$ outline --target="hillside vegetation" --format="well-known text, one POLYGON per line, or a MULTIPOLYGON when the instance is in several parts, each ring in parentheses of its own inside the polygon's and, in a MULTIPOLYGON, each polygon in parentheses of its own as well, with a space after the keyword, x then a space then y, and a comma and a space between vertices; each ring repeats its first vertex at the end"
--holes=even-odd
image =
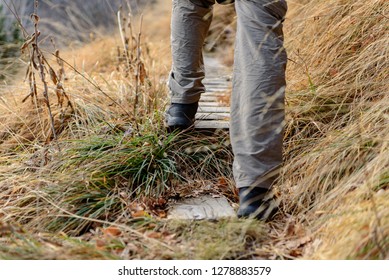
MULTIPOLYGON (((103 37, 85 45, 55 52, 55 48, 42 50, 48 69, 46 80, 49 92, 51 119, 43 92, 45 86, 31 67, 24 84, 22 75, 11 83, 0 85, 0 258, 5 259, 336 259, 389 259, 389 100, 388 96, 389 64, 389 2, 384 0, 290 0, 285 29, 286 46, 289 56, 287 75, 287 118, 285 126, 285 165, 276 186, 277 194, 282 199, 282 210, 271 223, 234 219, 215 222, 203 221, 175 221, 166 219, 166 213, 171 200, 203 193, 224 194, 235 207, 237 198, 231 172, 232 153, 227 133, 220 133, 212 136, 167 134, 163 127, 163 111, 168 102, 166 82, 170 66, 169 32, 170 0, 161 0, 144 11, 143 19, 134 18, 128 28, 129 18, 122 12, 122 35, 103 37), (37 86, 32 83, 34 74, 37 86)), ((233 8, 217 8, 208 46, 227 63, 231 63, 231 37, 234 27, 233 8)), ((28 46, 23 59, 28 59, 28 46)))
MULTIPOLYGON (((74 44, 85 43, 95 36, 99 36, 105 32, 113 32, 116 21, 116 13, 120 6, 130 7, 133 12, 139 11, 147 4, 152 4, 154 0, 135 0, 117 1, 95 0, 91 1, 75 0, 70 1, 66 0, 49 0, 47 1, 38 1, 38 12, 42 22, 39 30, 47 37, 42 39, 41 44, 50 44, 49 38, 54 38, 57 44, 62 46, 67 45, 71 42, 74 44)), ((35 12, 35 0, 31 1, 22 1, 2 1, 1 5, 5 8, 0 13, 0 15, 4 15, 6 27, 10 29, 16 17, 20 20, 27 32, 33 31, 33 24, 30 19, 30 15, 35 12), (12 13, 8 9, 8 7, 12 9, 12 13)))

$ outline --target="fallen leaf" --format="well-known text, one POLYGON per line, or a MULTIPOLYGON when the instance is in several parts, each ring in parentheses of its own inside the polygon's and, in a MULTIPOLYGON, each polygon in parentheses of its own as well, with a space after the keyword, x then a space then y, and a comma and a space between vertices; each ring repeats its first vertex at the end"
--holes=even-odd
POLYGON ((226 178, 222 177, 221 176, 218 180, 218 183, 219 187, 226 187, 228 186, 226 178))
POLYGON ((139 211, 131 213, 132 217, 135 218, 145 217, 146 216, 146 212, 142 210, 139 211))
POLYGON ((105 235, 110 236, 118 236, 122 234, 121 230, 115 227, 107 227, 109 228, 102 229, 102 231, 105 235))
POLYGON ((167 218, 167 212, 165 211, 159 211, 158 213, 158 217, 160 218, 164 218, 162 219, 167 218))
POLYGON ((146 233, 146 236, 150 238, 156 239, 160 239, 162 237, 162 233, 153 231, 153 232, 146 233))
POLYGON ((158 204, 160 205, 164 205, 168 202, 163 198, 158 198, 158 204))
POLYGON ((104 249, 105 245, 106 247, 106 242, 102 239, 97 239, 96 242, 96 248, 99 249, 104 249))
POLYGON ((290 256, 298 258, 297 257, 303 256, 302 255, 302 250, 300 249, 294 249, 289 252, 290 256))

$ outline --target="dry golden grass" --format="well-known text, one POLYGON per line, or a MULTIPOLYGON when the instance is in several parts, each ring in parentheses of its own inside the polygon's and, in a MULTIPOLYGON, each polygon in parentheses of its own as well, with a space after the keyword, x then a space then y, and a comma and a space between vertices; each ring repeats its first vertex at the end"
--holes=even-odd
MULTIPOLYGON (((170 69, 169 30, 170 1, 162 1, 145 12, 141 45, 143 62, 147 71, 147 80, 140 88, 141 98, 137 114, 132 114, 136 79, 126 71, 126 65, 118 61, 117 47, 122 45, 120 36, 97 39, 91 44, 64 52, 62 56, 67 62, 65 88, 75 108, 75 114, 55 124, 59 130, 58 145, 44 143, 50 128, 47 113, 21 101, 29 91, 20 81, 0 88, 0 258, 129 258, 158 259, 184 258, 357 259, 388 259, 389 214, 388 195, 389 179, 388 78, 389 50, 388 21, 389 4, 384 0, 330 0, 301 0, 289 1, 290 8, 285 25, 286 45, 289 54, 286 133, 285 138, 285 167, 276 187, 282 199, 284 212, 274 222, 266 224, 237 221, 214 223, 173 223, 163 219, 165 201, 134 199, 128 185, 131 180, 117 176, 126 172, 126 160, 139 154, 151 167, 155 159, 170 163, 172 159, 185 160, 185 145, 206 145, 206 153, 198 153, 189 170, 183 170, 187 185, 216 182, 209 177, 200 179, 204 171, 225 176, 230 193, 233 187, 230 171, 230 150, 224 138, 204 139, 204 143, 195 138, 174 146, 161 130, 162 113, 167 102, 166 78, 170 69), (212 250, 203 247, 205 241, 212 250)), ((166 169, 149 169, 145 180, 153 180, 153 184, 174 189, 180 183, 178 178, 159 181, 167 173, 174 175, 179 172, 167 163, 166 169)), ((212 42, 220 30, 231 10, 216 11, 212 42)), ((138 19, 132 24, 136 35, 140 24, 138 19)), ((61 112, 52 101, 54 117, 61 112)), ((47 53, 50 62, 55 59, 47 53)))
POLYGON ((281 182, 286 205, 285 210, 298 217, 314 233, 312 242, 318 247, 306 254, 304 258, 385 258, 388 249, 387 228, 387 219, 389 215, 383 199, 375 199, 378 191, 383 197, 387 197, 389 158, 388 100, 387 82, 389 78, 388 66, 389 52, 388 20, 389 4, 385 1, 297 1, 292 3, 286 27, 287 47, 291 61, 288 70, 288 121, 286 131, 286 148, 287 160, 281 182))

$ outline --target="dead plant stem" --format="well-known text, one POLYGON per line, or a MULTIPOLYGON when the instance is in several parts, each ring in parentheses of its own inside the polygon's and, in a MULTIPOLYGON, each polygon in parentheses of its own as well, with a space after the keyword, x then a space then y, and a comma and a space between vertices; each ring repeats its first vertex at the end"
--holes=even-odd
MULTIPOLYGON (((136 117, 137 115, 137 110, 139 101, 140 81, 141 69, 142 65, 141 58, 141 37, 142 33, 143 17, 143 13, 140 18, 140 26, 138 35, 137 46, 137 52, 136 63, 137 61, 136 68, 136 73, 135 77, 136 81, 135 97, 134 104, 134 116, 136 117)), ((139 131, 138 123, 137 119, 135 119, 136 126, 138 131, 139 131)))

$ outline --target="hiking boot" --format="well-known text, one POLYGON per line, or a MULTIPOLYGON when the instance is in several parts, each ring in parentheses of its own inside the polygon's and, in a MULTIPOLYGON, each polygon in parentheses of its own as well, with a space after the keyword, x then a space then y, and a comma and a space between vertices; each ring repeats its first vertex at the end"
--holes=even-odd
POLYGON ((196 114, 198 107, 198 102, 188 104, 172 103, 169 108, 166 112, 165 119, 165 123, 167 127, 168 131, 172 132, 176 130, 184 130, 192 127, 194 123, 196 114))
POLYGON ((233 2, 236 0, 216 0, 217 3, 220 4, 224 5, 229 4, 235 3, 233 2))
POLYGON ((278 201, 274 197, 273 193, 267 189, 251 187, 245 187, 239 189, 239 207, 237 215, 240 218, 253 218, 258 220, 267 221, 273 218, 278 210, 278 201))

